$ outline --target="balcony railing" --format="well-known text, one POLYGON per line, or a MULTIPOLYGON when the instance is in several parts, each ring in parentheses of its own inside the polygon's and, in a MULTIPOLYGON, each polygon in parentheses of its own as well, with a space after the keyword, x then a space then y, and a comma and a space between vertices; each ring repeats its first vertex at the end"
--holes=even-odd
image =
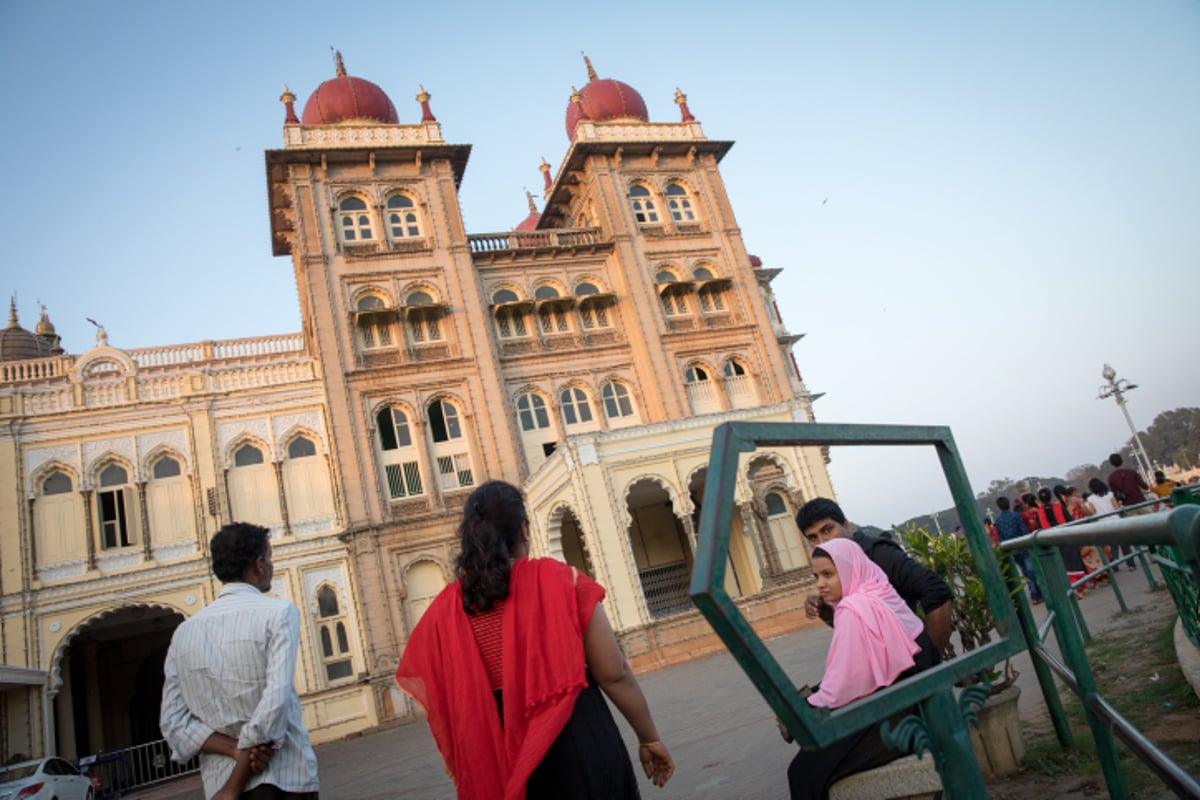
POLYGON ((566 248, 599 244, 605 241, 599 229, 585 228, 583 229, 556 229, 540 231, 514 231, 498 233, 468 235, 468 239, 473 253, 531 249, 566 248))

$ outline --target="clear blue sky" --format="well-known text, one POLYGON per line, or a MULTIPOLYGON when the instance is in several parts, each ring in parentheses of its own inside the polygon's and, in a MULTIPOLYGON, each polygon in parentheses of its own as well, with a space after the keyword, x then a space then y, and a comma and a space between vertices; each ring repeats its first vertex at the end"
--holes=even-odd
MULTIPOLYGON (((1054 473, 1101 459, 1129 436, 1115 403, 1095 400, 1104 361, 1141 386, 1129 398, 1139 428, 1164 409, 1200 404, 1200 372, 1190 362, 1197 342, 1200 263, 1200 6, 1193 2, 638 4, 583 5, 203 2, 42 2, 0 1, 0 141, 7 159, 0 202, 0 290, 17 293, 22 322, 31 328, 44 301, 69 351, 84 352, 94 341, 88 315, 105 323, 114 346, 136 347, 296 331, 300 323, 290 260, 271 257, 262 151, 282 146, 280 93, 286 81, 302 102, 333 70, 330 45, 342 50, 349 73, 370 79, 390 93, 404 123, 418 121, 417 85, 425 84, 447 139, 474 145, 460 196, 470 232, 507 230, 527 214, 523 188, 539 189, 541 156, 556 166, 566 150, 564 114, 571 86, 587 82, 579 51, 586 50, 599 72, 639 88, 654 120, 676 121, 673 89, 682 86, 708 137, 737 140, 721 168, 749 250, 785 272, 774 283, 788 327, 808 335, 795 349, 821 421, 951 425, 976 490, 998 477, 1054 473)), ((884 525, 949 504, 932 454, 835 449, 832 476, 844 506, 855 521, 884 525)))

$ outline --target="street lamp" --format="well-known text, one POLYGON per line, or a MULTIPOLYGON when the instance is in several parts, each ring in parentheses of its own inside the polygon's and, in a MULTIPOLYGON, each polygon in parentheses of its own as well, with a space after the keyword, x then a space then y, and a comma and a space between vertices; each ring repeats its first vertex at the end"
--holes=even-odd
POLYGON ((1100 392, 1097 399, 1106 399, 1113 396, 1124 415, 1131 432, 1134 444, 1134 455, 1144 479, 1149 482, 1152 474, 1152 470, 1150 461, 1141 442, 1139 435, 1128 411, 1123 393, 1137 388, 1137 384, 1132 383, 1124 379, 1117 379, 1115 370, 1106 362, 1102 372, 1102 376, 1108 384, 1100 387, 1100 392))

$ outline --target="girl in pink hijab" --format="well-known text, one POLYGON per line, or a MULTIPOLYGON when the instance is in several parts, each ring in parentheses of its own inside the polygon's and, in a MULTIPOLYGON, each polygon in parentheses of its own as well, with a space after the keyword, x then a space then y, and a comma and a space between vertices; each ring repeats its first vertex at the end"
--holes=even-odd
MULTIPOLYGON (((812 565, 821 598, 834 608, 834 632, 820 687, 808 699, 810 705, 833 709, 848 704, 936 663, 936 653, 924 651, 916 640, 923 630, 923 623, 902 600, 879 567, 867 557, 859 544, 847 538, 828 541, 813 551, 812 565)), ((792 800, 805 800, 828 797, 828 788, 842 777, 879 766, 905 755, 885 747, 879 733, 881 722, 819 750, 801 750, 789 765, 788 776, 792 800)), ((892 725, 910 712, 906 711, 892 717, 892 725)))

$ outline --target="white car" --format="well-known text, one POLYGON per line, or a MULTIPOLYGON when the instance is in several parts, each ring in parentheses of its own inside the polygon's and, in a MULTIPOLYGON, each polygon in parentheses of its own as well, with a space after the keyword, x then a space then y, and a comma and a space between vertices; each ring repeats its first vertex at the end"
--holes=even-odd
POLYGON ((94 790, 90 779, 80 774, 79 770, 62 758, 52 757, 0 767, 0 800, 94 800, 94 790))

